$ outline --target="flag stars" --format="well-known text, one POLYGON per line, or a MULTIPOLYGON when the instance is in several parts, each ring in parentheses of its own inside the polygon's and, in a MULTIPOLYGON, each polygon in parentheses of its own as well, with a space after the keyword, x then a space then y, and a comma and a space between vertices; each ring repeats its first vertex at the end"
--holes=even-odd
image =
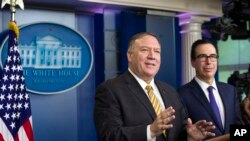
POLYGON ((12 91, 14 88, 13 84, 10 84, 8 88, 9 88, 9 91, 12 91))
POLYGON ((25 94, 25 99, 28 100, 29 98, 28 94, 25 94))
POLYGON ((16 81, 20 80, 20 76, 18 75, 16 75, 16 81))
POLYGON ((20 63, 21 65, 20 58, 21 57, 17 57, 17 63, 20 63))
POLYGON ((4 83, 1 88, 3 92, 4 91, 6 90, 6 85, 4 83))
POLYGON ((24 108, 27 109, 29 108, 29 104, 26 102, 25 101, 24 108))
POLYGON ((6 65, 4 69, 7 73, 9 70, 10 70, 8 65, 6 65))
POLYGON ((8 75, 5 74, 3 77, 4 82, 8 80, 8 75))
POLYGON ((11 116, 14 121, 16 117, 16 113, 13 112, 11 116))
POLYGON ((11 68, 13 72, 16 70, 16 66, 14 65, 13 64, 12 68, 11 68))
POLYGON ((19 111, 22 107, 22 103, 18 103, 17 107, 19 111))
POLYGON ((7 121, 10 117, 11 116, 7 113, 5 113, 4 117, 7 121))
POLYGON ((0 98, 1 101, 5 100, 5 98, 4 94, 2 94, 1 93, 0 98))
POLYGON ((17 59, 17 58, 14 54, 13 59, 14 63, 17 59))
POLYGON ((23 83, 25 79, 25 78, 22 76, 21 79, 23 83))
MULTIPOLYGON (((8 47, 8 55, 5 60, 5 64, 3 65, 2 70, 0 82, 0 118, 10 132, 16 134, 22 126, 25 128, 20 120, 24 121, 28 120, 29 123, 29 118, 31 115, 29 98, 27 94, 26 93, 26 88, 24 83, 23 70, 22 66, 21 65, 21 60, 20 55, 18 49, 17 38, 13 37, 15 36, 14 32, 10 32, 13 30, 10 30, 9 42, 8 47)), ((17 140, 25 140, 24 138, 19 136, 17 140)), ((13 137, 16 138, 15 134, 13 137)), ((13 138, 10 140, 14 140, 13 138)))
POLYGON ((23 94, 19 94, 19 96, 18 97, 20 101, 23 99, 23 94))
POLYGON ((13 130, 15 127, 15 123, 13 121, 10 126, 13 130))
POLYGON ((12 60, 10 55, 9 57, 8 55, 7 60, 9 62, 12 60))
POLYGON ((14 46, 10 47, 9 51, 12 52, 13 52, 13 47, 14 46))
POLYGON ((18 52, 18 48, 15 44, 14 49, 15 50, 13 51, 18 52))
POLYGON ((16 116, 18 120, 19 119, 21 115, 20 111, 19 113, 18 111, 16 116))
POLYGON ((12 99, 12 94, 9 93, 7 97, 9 101, 12 99))
POLYGON ((15 102, 12 107, 14 111, 15 110, 17 109, 17 104, 15 102))
POLYGON ((7 110, 11 109, 11 104, 7 103, 5 107, 7 110))
POLYGON ((3 104, 0 104, 0 110, 3 110, 4 109, 3 104))
POLYGON ((17 101, 18 96, 15 92, 14 98, 16 102, 16 99, 17 101))
POLYGON ((15 87, 16 92, 19 88, 19 85, 17 83, 15 86, 15 87))
POLYGON ((17 67, 17 70, 18 72, 23 69, 21 67, 19 64, 17 67))
POLYGON ((10 77, 10 80, 13 81, 15 80, 15 75, 13 73, 10 77))
POLYGON ((20 86, 21 91, 23 91, 25 87, 24 86, 22 83, 20 86))

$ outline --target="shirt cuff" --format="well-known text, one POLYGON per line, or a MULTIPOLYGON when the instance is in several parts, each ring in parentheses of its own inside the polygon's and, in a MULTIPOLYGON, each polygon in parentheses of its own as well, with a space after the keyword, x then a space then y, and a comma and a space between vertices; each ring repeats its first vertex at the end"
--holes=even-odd
POLYGON ((147 141, 156 141, 156 137, 153 137, 152 139, 151 135, 150 126, 152 125, 148 125, 147 128, 147 141))

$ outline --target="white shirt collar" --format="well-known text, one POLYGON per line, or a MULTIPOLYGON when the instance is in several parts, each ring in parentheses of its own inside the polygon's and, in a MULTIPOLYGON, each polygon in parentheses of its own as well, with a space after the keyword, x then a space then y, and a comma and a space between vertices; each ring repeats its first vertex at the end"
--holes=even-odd
MULTIPOLYGON (((136 74, 135 75, 129 67, 128 70, 134 77, 143 89, 145 89, 148 84, 147 84, 143 79, 139 78, 136 74)), ((150 83, 150 84, 153 88, 155 91, 156 87, 156 86, 154 82, 154 78, 153 78, 150 83)))
POLYGON ((203 91, 207 91, 207 89, 209 86, 213 86, 214 89, 217 90, 217 88, 215 80, 213 81, 212 85, 210 85, 205 82, 201 80, 197 77, 195 75, 195 78, 194 78, 196 81, 201 87, 203 91))
MULTIPOLYGON (((152 87, 156 96, 159 101, 161 105, 162 109, 165 109, 165 106, 162 98, 158 88, 157 87, 155 83, 154 78, 153 78, 150 83, 150 84, 152 87)), ((134 74, 131 69, 128 69, 128 70, 133 76, 139 84, 144 91, 146 96, 149 97, 145 88, 146 88, 147 84, 148 85, 145 81, 134 74)))

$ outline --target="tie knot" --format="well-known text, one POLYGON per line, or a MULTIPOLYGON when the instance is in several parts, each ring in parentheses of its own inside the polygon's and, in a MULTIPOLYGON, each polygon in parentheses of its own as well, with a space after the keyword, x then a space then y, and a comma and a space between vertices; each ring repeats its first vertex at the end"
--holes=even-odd
POLYGON ((147 85, 146 88, 146 89, 148 92, 154 89, 152 87, 151 85, 147 85))
POLYGON ((209 93, 212 93, 213 89, 213 86, 209 86, 207 89, 209 93))

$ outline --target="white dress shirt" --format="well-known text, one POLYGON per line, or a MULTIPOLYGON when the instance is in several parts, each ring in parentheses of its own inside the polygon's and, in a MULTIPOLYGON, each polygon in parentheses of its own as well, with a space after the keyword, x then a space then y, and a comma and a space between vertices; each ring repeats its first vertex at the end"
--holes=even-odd
POLYGON ((210 101, 209 98, 209 93, 207 89, 210 86, 211 86, 215 89, 213 89, 213 93, 215 98, 215 100, 218 106, 220 114, 223 127, 224 127, 225 121, 225 113, 223 103, 221 98, 217 87, 215 81, 213 81, 212 85, 210 85, 201 80, 199 78, 195 77, 196 82, 199 84, 205 94, 205 95, 208 100, 209 101, 210 101))

